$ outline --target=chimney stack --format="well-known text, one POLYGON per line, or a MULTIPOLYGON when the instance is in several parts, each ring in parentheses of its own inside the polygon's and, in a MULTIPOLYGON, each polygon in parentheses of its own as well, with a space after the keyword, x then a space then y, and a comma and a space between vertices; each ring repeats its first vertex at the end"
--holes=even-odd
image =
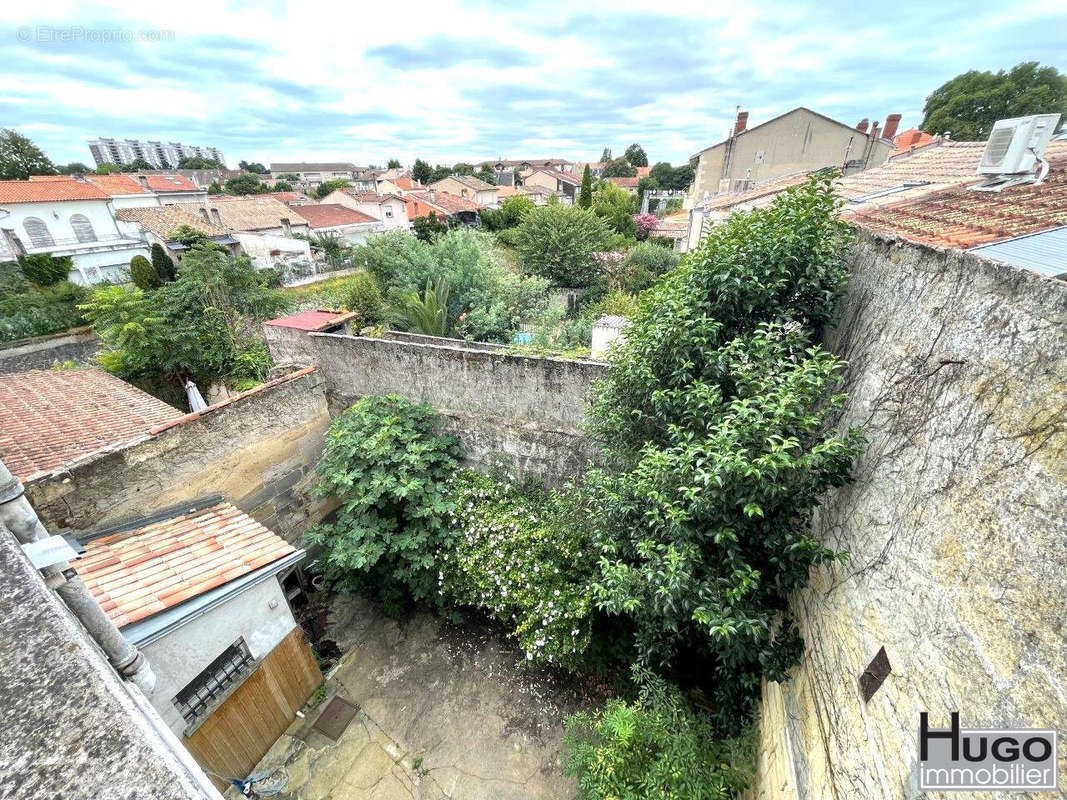
POLYGON ((864 118, 857 124, 856 128, 859 132, 863 133, 867 133, 869 122, 868 118, 864 118))
POLYGON ((885 128, 882 134, 884 138, 892 140, 896 135, 900 120, 901 120, 901 115, 897 113, 887 115, 885 128))
POLYGON ((734 128, 733 135, 736 135, 746 130, 749 112, 745 111, 738 111, 734 128))
POLYGON ((872 139, 876 140, 880 138, 879 126, 879 122, 875 121, 871 127, 870 135, 872 139))

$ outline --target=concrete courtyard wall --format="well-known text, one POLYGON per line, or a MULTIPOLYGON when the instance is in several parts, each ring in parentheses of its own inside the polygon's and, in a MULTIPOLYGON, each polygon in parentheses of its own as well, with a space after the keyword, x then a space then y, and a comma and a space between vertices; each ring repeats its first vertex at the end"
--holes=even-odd
POLYGON ((315 480, 314 468, 322 452, 323 438, 329 422, 322 374, 311 367, 291 373, 203 411, 193 413, 158 428, 138 440, 29 482, 26 493, 49 529, 88 530, 144 515, 206 494, 221 492, 225 498, 286 539, 294 542, 307 524, 317 521, 334 506, 329 502, 312 499, 308 493, 315 480))
MULTIPOLYGON (((949 253, 860 234, 852 252, 852 281, 827 344, 849 363, 846 381, 849 398, 839 425, 864 425, 871 442, 856 466, 856 482, 824 499, 814 525, 824 543, 850 553, 849 561, 816 571, 809 587, 792 600, 807 649, 790 682, 764 686, 760 780, 751 797, 820 800, 919 798, 915 777, 919 713, 927 710, 933 727, 947 727, 953 710, 968 727, 1048 727, 1067 735, 1067 518, 1067 284, 961 253, 949 253), (893 672, 866 704, 857 681, 881 646, 886 649, 893 672)), ((957 793, 931 793, 924 797, 951 800, 957 793)), ((1060 748, 1061 777, 1066 749, 1060 748)))

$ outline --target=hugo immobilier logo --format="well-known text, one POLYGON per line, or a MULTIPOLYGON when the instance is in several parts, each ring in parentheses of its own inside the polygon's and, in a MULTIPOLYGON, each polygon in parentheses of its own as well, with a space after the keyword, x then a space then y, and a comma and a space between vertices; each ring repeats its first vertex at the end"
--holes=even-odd
POLYGON ((958 712, 952 712, 950 729, 930 729, 927 712, 920 712, 918 786, 920 790, 942 790, 989 791, 1022 790, 1031 791, 1056 790, 1058 785, 1057 766, 1057 731, 1041 729, 961 729, 958 712))

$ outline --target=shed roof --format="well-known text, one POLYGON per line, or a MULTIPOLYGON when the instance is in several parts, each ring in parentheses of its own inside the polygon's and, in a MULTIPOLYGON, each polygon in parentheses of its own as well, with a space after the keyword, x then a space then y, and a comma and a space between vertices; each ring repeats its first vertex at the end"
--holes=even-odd
POLYGON ((984 257, 1051 277, 1067 276, 1067 227, 1060 227, 1049 230, 1022 236, 989 245, 980 246, 972 251, 984 257))
POLYGON ((228 502, 216 502, 206 507, 196 507, 160 518, 150 518, 98 534, 90 534, 85 541, 85 551, 73 564, 87 587, 114 623, 120 628, 175 606, 296 552, 292 545, 228 502))
POLYGON ((355 312, 346 312, 327 309, 319 309, 306 311, 291 315, 270 320, 263 324, 267 325, 316 332, 345 322, 355 316, 355 312))
POLYGON ((80 459, 126 443, 147 433, 156 426, 181 417, 184 413, 103 370, 92 368, 41 370, 0 375, 0 455, 13 474, 24 481, 37 474, 56 470, 80 459))

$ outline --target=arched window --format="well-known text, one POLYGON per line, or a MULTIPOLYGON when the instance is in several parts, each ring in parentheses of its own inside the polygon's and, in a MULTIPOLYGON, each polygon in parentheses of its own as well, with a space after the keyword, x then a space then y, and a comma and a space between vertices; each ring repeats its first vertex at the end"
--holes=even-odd
POLYGON ((54 241, 45 223, 40 218, 34 217, 29 217, 24 220, 23 225, 33 247, 47 247, 54 246, 54 241))
POLYGON ((97 237, 90 221, 85 215, 79 214, 75 214, 70 217, 70 223, 78 242, 93 242, 97 241, 97 237))

